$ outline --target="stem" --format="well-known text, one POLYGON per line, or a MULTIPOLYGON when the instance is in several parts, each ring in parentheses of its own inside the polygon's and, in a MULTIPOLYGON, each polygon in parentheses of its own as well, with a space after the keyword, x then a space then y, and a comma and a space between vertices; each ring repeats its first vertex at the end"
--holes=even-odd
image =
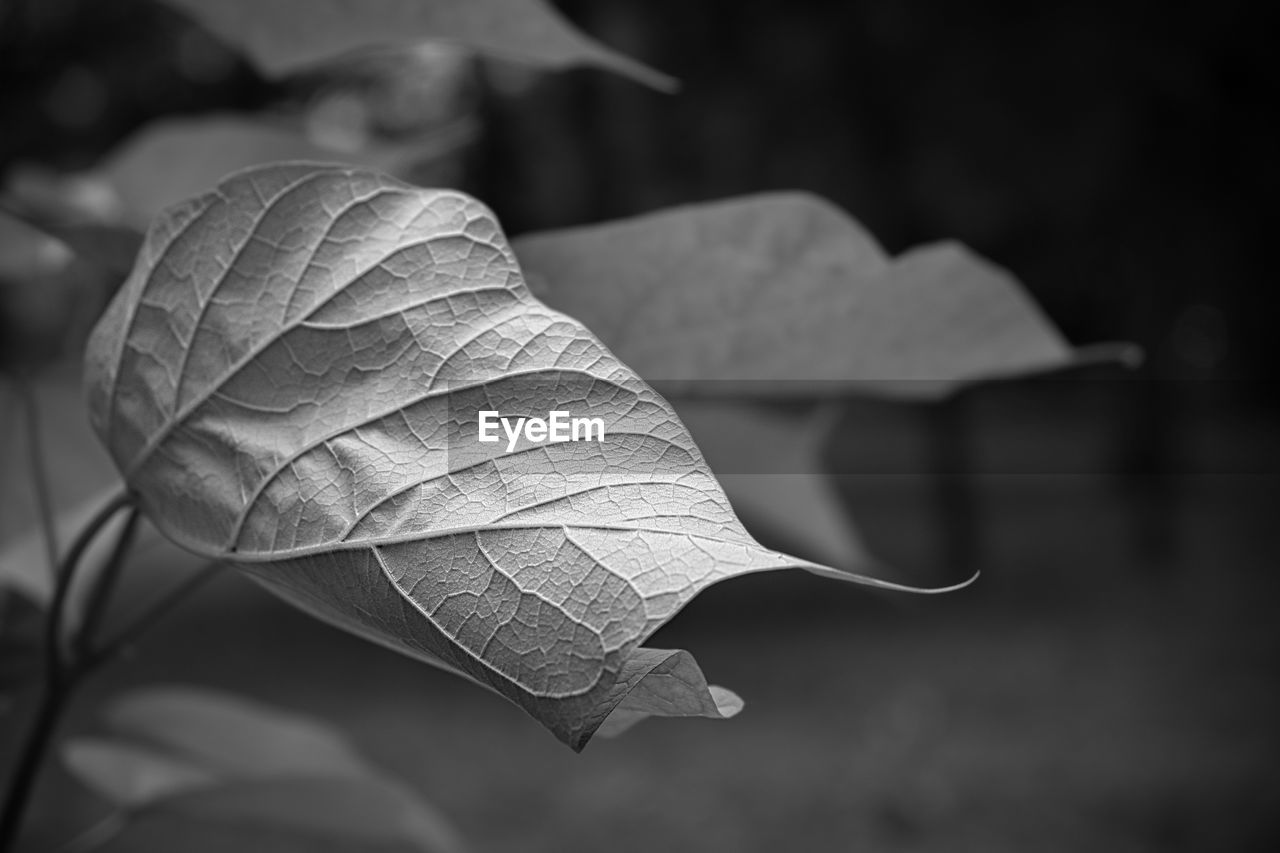
POLYGON ((84 554, 99 532, 119 510, 131 506, 133 499, 127 492, 122 492, 113 498, 97 512, 80 532, 61 564, 50 609, 49 619, 46 625, 46 663, 50 674, 61 673, 69 664, 63 653, 62 633, 66 612, 66 606, 76 570, 84 554))
POLYGON ((6 796, 3 811, 0 815, 0 852, 13 849, 43 759, 64 710, 69 692, 61 679, 50 678, 42 690, 41 699, 36 711, 36 719, 21 753, 6 796))
POLYGON ((86 609, 76 637, 75 654, 77 661, 83 661, 87 656, 100 624, 108 608, 112 591, 123 567, 124 559, 133 540, 140 514, 137 505, 130 507, 124 527, 116 541, 112 552, 88 595, 86 609))
POLYGON ((64 559, 55 579, 55 588, 46 625, 44 650, 46 675, 32 730, 23 746, 0 812, 0 853, 13 849, 26 809, 46 753, 76 682, 76 674, 64 656, 62 637, 67 600, 77 567, 84 553, 100 531, 120 509, 131 504, 131 496, 123 492, 105 505, 80 532, 64 559))

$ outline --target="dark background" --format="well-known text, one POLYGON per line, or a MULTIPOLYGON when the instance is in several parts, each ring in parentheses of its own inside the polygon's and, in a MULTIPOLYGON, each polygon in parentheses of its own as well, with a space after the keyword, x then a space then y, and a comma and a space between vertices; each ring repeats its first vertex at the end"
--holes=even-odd
MULTIPOLYGON (((479 70, 459 88, 452 108, 478 115, 483 133, 462 162, 462 182, 495 208, 510 233, 624 216, 674 204, 784 187, 810 189, 844 206, 894 253, 929 239, 957 238, 1014 272, 1074 343, 1130 339, 1148 353, 1138 373, 1101 369, 1073 381, 1027 382, 977 389, 940 408, 851 403, 831 460, 860 530, 888 561, 940 578, 981 567, 977 586, 936 600, 875 596, 788 574, 745 579, 705 594, 651 645, 692 649, 710 677, 744 695, 748 709, 730 724, 655 721, 575 757, 512 708, 465 684, 314 624, 234 577, 221 580, 94 688, 102 693, 159 678, 225 685, 330 719, 453 816, 478 850, 1271 850, 1280 839, 1277 716, 1277 443, 1270 311, 1272 206, 1277 195, 1276 73, 1259 4, 847 2, 583 2, 558 4, 589 33, 681 79, 683 92, 669 97, 593 70, 524 79, 503 68, 479 70)), ((37 166, 55 173, 86 168, 154 116, 224 109, 295 109, 332 81, 310 78, 272 85, 166 9, 148 3, 7 2, 0 6, 0 177, 37 166)), ((48 840, 59 841, 94 815, 94 803, 57 776, 40 799, 48 840)), ((3 283, 0 316, 12 330, 22 324, 14 283, 3 283)), ((65 339, 10 349, 10 358, 75 352, 65 339)), ((93 703, 87 696, 70 728, 90 725, 93 703)))

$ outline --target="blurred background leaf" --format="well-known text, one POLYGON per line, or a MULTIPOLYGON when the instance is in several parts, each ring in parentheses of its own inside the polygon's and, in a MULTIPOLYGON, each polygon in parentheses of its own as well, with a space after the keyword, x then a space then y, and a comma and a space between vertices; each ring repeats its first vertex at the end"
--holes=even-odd
POLYGON ((199 850, 232 850, 249 841, 255 850, 302 849, 309 843, 318 849, 460 851, 463 845, 449 823, 410 789, 369 764, 339 734, 313 719, 271 708, 262 703, 215 691, 178 687, 150 687, 117 697, 104 715, 109 736, 76 738, 64 746, 63 759, 79 780, 122 811, 103 850, 132 850, 166 836, 170 844, 187 850, 194 832, 199 834, 199 850))
POLYGON ((1075 362, 1077 355, 1011 275, 954 243, 921 247, 891 261, 864 228, 826 201, 802 194, 773 194, 688 206, 616 222, 519 237, 514 246, 541 299, 587 324, 623 359, 649 380, 676 394, 747 397, 831 397, 863 393, 925 400, 940 397, 966 382, 1063 368, 1075 362))
POLYGON ((553 69, 587 65, 610 70, 660 90, 670 90, 676 83, 669 77, 608 48, 574 28, 553 7, 539 0, 467 0, 464 4, 447 0, 418 0, 409 4, 395 0, 366 0, 358 6, 331 0, 164 0, 195 17, 228 42, 243 49, 268 75, 279 76, 358 49, 436 41, 459 44, 483 53, 553 69))
POLYGON ((77 221, 75 216, 69 221, 60 221, 56 216, 32 211, 15 210, 11 208, 6 212, 64 244, 81 258, 99 267, 114 278, 123 281, 130 271, 141 243, 141 234, 135 229, 127 226, 91 221, 77 221))

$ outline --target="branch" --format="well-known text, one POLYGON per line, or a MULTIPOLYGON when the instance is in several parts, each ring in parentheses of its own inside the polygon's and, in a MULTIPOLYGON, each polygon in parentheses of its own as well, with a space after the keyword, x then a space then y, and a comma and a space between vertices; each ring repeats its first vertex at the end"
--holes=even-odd
POLYGON ((32 730, 21 751, 0 812, 0 851, 9 851, 15 842, 44 757, 74 686, 74 679, 63 653, 62 636, 68 597, 78 565, 86 550, 102 529, 119 510, 131 505, 132 497, 125 491, 103 506, 80 532, 63 560, 55 578, 55 587, 46 624, 44 652, 46 675, 32 730))
POLYGON ((123 529, 117 539, 112 552, 89 593, 84 617, 77 631, 74 653, 77 665, 87 656, 99 627, 107 611, 113 589, 123 567, 125 557, 133 541, 140 515, 137 505, 131 507, 123 529))

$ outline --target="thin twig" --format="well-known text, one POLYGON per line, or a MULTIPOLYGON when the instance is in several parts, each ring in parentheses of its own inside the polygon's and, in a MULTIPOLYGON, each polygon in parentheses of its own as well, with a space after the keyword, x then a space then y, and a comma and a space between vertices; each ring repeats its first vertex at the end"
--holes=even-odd
POLYGON ((79 533, 61 563, 46 625, 46 654, 50 672, 62 672, 68 663, 65 657, 61 633, 66 616, 66 606, 73 583, 75 572, 85 552, 103 527, 121 510, 132 505, 132 496, 127 492, 121 492, 114 497, 97 512, 79 533))
POLYGON ((77 660, 86 657, 108 608, 113 590, 123 567, 125 557, 133 541, 140 515, 140 509, 135 504, 130 509, 123 528, 108 559, 89 593, 83 619, 77 631, 75 654, 77 660))

